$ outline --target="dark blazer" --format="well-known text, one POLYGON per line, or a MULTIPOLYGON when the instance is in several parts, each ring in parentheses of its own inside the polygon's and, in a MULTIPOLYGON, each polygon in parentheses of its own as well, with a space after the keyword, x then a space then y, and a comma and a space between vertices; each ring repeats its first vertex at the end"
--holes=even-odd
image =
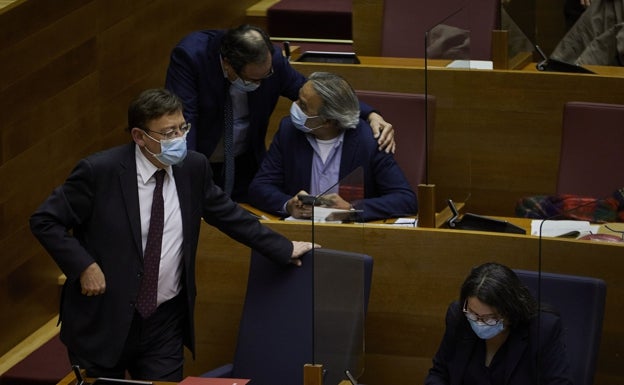
MULTIPOLYGON (((363 166, 364 176, 364 200, 355 206, 363 211, 363 221, 414 214, 417 212, 417 198, 392 155, 379 150, 369 125, 361 119, 356 129, 349 129, 345 131, 339 175, 340 180, 359 166, 363 166)), ((249 193, 249 202, 257 208, 278 215, 283 215, 282 205, 301 190, 310 191, 313 150, 304 133, 296 128, 288 116, 281 120, 279 129, 273 139, 266 157, 250 186, 249 193)))
MULTIPOLYGON (((562 335, 562 328, 560 318, 551 312, 541 312, 541 328, 538 328, 538 321, 536 316, 528 325, 522 325, 512 329, 505 344, 508 344, 505 366, 506 377, 504 385, 527 385, 536 384, 537 369, 536 360, 539 348, 541 379, 539 383, 543 385, 572 385, 562 335), (541 342, 538 346, 535 336, 538 330, 541 342)), ((439 349, 433 359, 433 366, 425 380, 425 385, 458 385, 462 384, 464 373, 469 362, 475 345, 480 340, 472 330, 457 301, 449 306, 446 316, 446 330, 439 349)))
MULTIPOLYGON (((193 125, 187 137, 189 149, 194 149, 210 157, 221 137, 223 129, 225 93, 227 79, 224 78, 220 58, 220 47, 225 31, 217 30, 204 30, 191 33, 182 39, 172 51, 166 78, 166 87, 183 100, 185 119, 193 125)), ((265 140, 270 117, 280 96, 297 101, 299 90, 306 80, 304 76, 292 68, 277 46, 272 57, 273 75, 263 80, 258 88, 254 91, 247 93, 249 110, 249 136, 251 148, 256 163, 251 175, 256 171, 266 152, 265 140)), ((374 110, 362 103, 362 114, 365 118, 374 110)))
MULTIPOLYGON (((67 277, 63 290, 60 314, 61 338, 70 350, 103 366, 113 366, 119 358, 131 325, 143 266, 142 246, 135 153, 135 144, 131 143, 94 154, 80 161, 63 185, 55 189, 48 199, 31 215, 30 224, 33 232, 67 277), (107 289, 102 296, 86 296, 81 294, 80 273, 93 262, 97 262, 105 274, 107 289)), ((179 198, 183 227, 183 262, 182 287, 188 309, 188 323, 185 328, 185 345, 194 352, 193 314, 196 294, 195 271, 195 257, 202 218, 231 237, 272 257, 282 263, 289 263, 292 250, 292 242, 263 226, 248 213, 230 200, 212 181, 211 168, 203 155, 190 150, 182 165, 172 167, 179 198)))

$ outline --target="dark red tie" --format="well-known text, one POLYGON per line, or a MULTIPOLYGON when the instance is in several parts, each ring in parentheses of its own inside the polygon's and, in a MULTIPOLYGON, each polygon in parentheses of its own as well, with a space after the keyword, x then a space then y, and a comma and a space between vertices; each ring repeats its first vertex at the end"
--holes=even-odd
POLYGON ((157 309, 157 296, 159 267, 161 252, 164 218, 164 202, 162 193, 165 170, 159 170, 154 175, 156 182, 156 186, 154 190, 148 234, 146 245, 144 252, 144 269, 137 301, 137 310, 143 318, 147 318, 157 309))

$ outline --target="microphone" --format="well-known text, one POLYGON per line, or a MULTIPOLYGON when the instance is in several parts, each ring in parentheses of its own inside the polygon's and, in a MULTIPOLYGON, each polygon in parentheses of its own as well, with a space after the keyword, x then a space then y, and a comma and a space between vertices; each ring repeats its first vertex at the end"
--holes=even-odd
POLYGON ((348 369, 345 370, 345 375, 346 375, 348 379, 351 384, 352 385, 358 385, 358 383, 357 381, 348 369))
POLYGON ((290 61, 291 57, 291 54, 290 45, 289 41, 284 41, 283 43, 283 47, 285 58, 286 56, 287 61, 290 61))

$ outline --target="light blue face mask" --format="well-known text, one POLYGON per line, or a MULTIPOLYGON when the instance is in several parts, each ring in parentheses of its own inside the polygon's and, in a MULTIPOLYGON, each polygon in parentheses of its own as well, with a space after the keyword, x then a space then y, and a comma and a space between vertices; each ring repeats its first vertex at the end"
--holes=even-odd
POLYGON ((494 325, 488 325, 482 322, 472 320, 468 319, 469 323, 476 335, 480 338, 485 340, 493 338, 504 330, 503 320, 501 320, 494 325))
POLYGON ((148 134, 147 135, 149 138, 160 143, 161 151, 159 154, 154 154, 145 147, 146 151, 152 155, 163 164, 171 166, 179 163, 183 161, 187 154, 187 147, 186 138, 187 132, 182 136, 171 139, 160 140, 160 141, 153 138, 148 134))
POLYGON ((293 102, 291 106, 290 112, 291 120, 295 127, 305 133, 310 133, 316 129, 322 126, 322 124, 318 126, 311 128, 305 125, 308 119, 315 118, 319 116, 308 116, 304 113, 296 102, 293 102))
POLYGON ((260 82, 247 82, 243 81, 239 76, 237 79, 231 82, 232 86, 243 92, 251 92, 255 90, 260 86, 260 82))

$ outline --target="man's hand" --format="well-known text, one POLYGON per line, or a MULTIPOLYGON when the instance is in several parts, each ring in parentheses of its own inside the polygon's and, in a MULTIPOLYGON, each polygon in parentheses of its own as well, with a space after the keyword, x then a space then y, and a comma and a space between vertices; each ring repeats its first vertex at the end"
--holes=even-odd
POLYGON ((330 193, 332 194, 327 194, 323 196, 325 201, 323 205, 325 207, 338 209, 345 210, 349 210, 353 207, 349 202, 345 201, 341 196, 335 193, 330 193))
POLYGON ((305 190, 301 190, 292 198, 287 202, 286 207, 287 212, 293 217, 299 219, 307 219, 311 218, 312 214, 312 210, 313 206, 309 204, 305 204, 297 197, 300 195, 309 195, 305 190))
POLYGON ((106 284, 104 275, 98 264, 94 262, 90 265, 81 273, 80 277, 81 287, 81 291, 83 295, 90 296, 100 295, 104 293, 106 288, 106 284))
POLYGON ((580 4, 586 8, 590 6, 591 1, 589 0, 580 0, 580 4))
POLYGON ((392 125, 384 120, 382 116, 374 112, 368 115, 368 121, 372 129, 375 138, 376 138, 379 145, 379 151, 385 150, 386 153, 395 153, 396 144, 394 140, 394 130, 392 125))
POLYGON ((300 257, 314 248, 320 248, 321 246, 315 243, 298 241, 292 241, 293 247, 293 251, 291 257, 291 263, 301 267, 302 263, 300 257))

